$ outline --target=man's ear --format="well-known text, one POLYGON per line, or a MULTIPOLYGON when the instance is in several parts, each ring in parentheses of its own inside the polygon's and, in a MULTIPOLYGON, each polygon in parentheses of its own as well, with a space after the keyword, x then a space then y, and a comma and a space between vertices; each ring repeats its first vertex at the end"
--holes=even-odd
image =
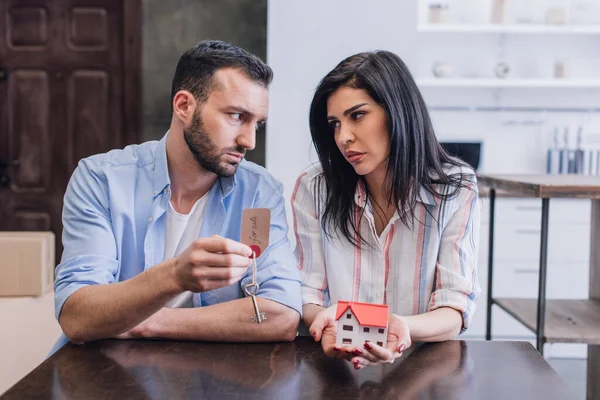
POLYGON ((189 91, 183 90, 179 90, 175 95, 173 99, 173 114, 181 121, 184 126, 190 126, 195 112, 197 107, 197 103, 195 98, 189 91))

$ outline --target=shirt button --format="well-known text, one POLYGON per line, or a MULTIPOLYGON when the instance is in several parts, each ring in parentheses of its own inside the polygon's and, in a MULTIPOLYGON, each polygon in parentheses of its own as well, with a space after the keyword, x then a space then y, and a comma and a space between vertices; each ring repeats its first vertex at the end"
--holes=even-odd
POLYGON ((152 222, 153 221, 153 217, 149 217, 148 220, 148 222, 152 222))
POLYGON ((164 194, 168 194, 169 193, 169 189, 167 188, 164 189, 164 194))
POLYGON ((158 191, 154 191, 153 194, 155 197, 158 193, 158 191))

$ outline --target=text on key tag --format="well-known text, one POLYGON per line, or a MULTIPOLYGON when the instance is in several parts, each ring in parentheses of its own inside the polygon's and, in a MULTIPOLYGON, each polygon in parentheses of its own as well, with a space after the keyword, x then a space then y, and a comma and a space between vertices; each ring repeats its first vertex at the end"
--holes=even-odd
POLYGON ((265 251, 269 244, 270 224, 270 209, 266 208, 249 208, 242 211, 242 219, 241 238, 240 242, 249 246, 257 257, 258 257, 265 251))

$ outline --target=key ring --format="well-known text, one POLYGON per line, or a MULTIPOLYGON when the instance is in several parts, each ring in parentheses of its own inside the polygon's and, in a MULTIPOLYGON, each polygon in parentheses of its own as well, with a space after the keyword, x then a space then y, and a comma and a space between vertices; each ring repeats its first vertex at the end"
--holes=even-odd
POLYGON ((250 283, 250 284, 244 286, 244 290, 247 296, 255 296, 258 290, 258 284, 254 283, 250 283), (252 292, 251 290, 252 288, 252 292))
POLYGON ((253 250, 252 259, 252 282, 244 286, 244 290, 247 296, 253 296, 257 293, 259 286, 257 282, 257 271, 256 258, 256 254, 253 250), (254 290, 251 293, 250 289, 254 290))

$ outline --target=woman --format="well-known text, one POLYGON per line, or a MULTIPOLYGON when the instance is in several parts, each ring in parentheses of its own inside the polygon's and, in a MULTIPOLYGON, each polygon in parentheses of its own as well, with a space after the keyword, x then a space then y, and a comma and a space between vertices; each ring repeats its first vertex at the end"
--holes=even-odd
POLYGON ((344 60, 325 76, 316 90, 310 109, 310 131, 321 165, 311 167, 298 178, 292 199, 297 246, 296 251, 302 276, 303 320, 316 341, 320 341, 326 354, 351 361, 357 369, 381 362, 392 362, 415 341, 443 341, 453 338, 469 326, 480 290, 476 273, 479 220, 478 195, 475 174, 468 166, 447 154, 438 143, 423 99, 408 69, 399 57, 387 50, 356 54, 344 60), (384 348, 368 341, 360 346, 335 347, 336 330, 335 311, 338 300, 385 304, 389 306, 387 343, 384 348))

